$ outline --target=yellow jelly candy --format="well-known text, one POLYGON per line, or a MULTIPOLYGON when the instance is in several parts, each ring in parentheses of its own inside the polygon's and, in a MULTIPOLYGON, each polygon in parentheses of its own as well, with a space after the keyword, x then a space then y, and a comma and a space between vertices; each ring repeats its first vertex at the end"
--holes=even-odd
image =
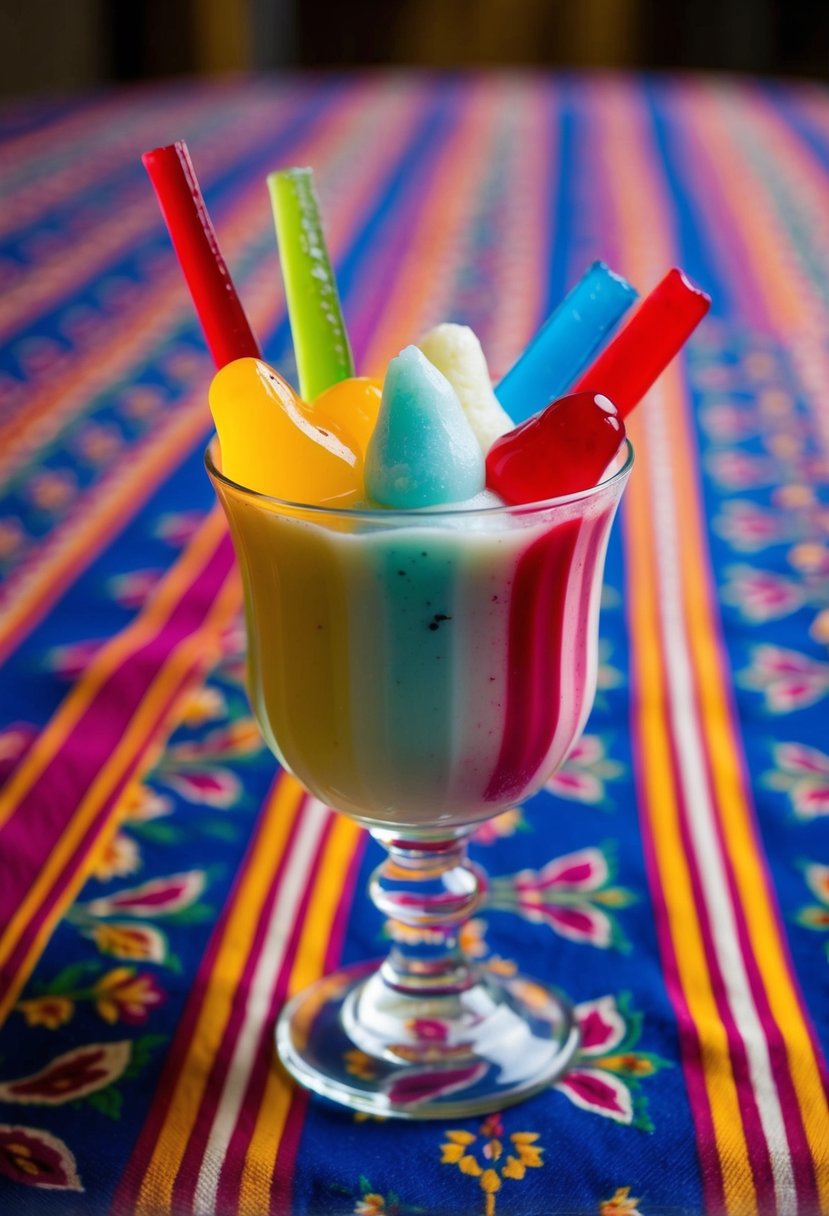
POLYGON ((244 487, 292 502, 348 508, 363 498, 363 455, 359 443, 339 420, 330 416, 321 408, 305 404, 278 373, 261 359, 247 357, 229 363, 216 374, 210 386, 209 402, 219 439, 223 472, 229 479, 244 487))
POLYGON ((382 398, 382 382, 366 377, 352 377, 337 382, 316 397, 313 407, 313 415, 316 420, 318 414, 342 425, 359 445, 360 452, 364 457, 376 424, 382 398))

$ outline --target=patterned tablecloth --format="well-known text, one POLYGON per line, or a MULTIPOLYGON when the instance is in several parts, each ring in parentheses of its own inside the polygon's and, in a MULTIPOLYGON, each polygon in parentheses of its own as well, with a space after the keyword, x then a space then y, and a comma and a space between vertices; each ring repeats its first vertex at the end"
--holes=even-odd
POLYGON ((530 76, 445 78, 376 76, 156 87, 14 106, 0 114, 0 331, 0 1022, 0 1209, 5 1213, 327 1213, 391 1216, 816 1212, 829 1209, 829 1142, 819 1060, 829 1031, 829 546, 829 98, 817 86, 530 76), (489 1118, 404 1126, 330 1111, 291 1088, 272 1066, 271 1025, 285 997, 337 963, 382 954, 383 927, 363 892, 377 853, 359 829, 306 796, 265 751, 244 696, 239 590, 230 546, 201 465, 210 364, 138 154, 186 137, 245 304, 273 362, 293 371, 264 174, 282 163, 315 165, 359 368, 371 371, 438 318, 463 319, 480 334, 495 374, 503 372, 565 289, 599 255, 645 290, 677 262, 713 294, 712 316, 634 418, 637 465, 609 554, 597 702, 582 740, 542 794, 478 830, 473 849, 494 877, 486 904, 464 933, 469 951, 497 974, 521 967, 556 982, 576 1003, 584 1038, 572 1071, 543 1096, 489 1118))

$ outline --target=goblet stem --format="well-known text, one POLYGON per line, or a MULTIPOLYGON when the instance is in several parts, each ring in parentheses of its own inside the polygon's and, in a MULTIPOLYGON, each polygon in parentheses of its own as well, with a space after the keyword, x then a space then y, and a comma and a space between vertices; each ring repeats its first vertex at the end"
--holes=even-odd
POLYGON ((388 854, 370 877, 370 895, 389 926, 392 946, 384 962, 344 968, 293 999, 282 1013, 277 1029, 278 1053, 291 1074, 317 1093, 365 1112, 415 1119, 462 1116, 493 1111, 538 1091, 562 1073, 577 1048, 578 1034, 569 1004, 553 990, 523 975, 498 976, 467 958, 460 944, 462 925, 480 906, 487 888, 485 873, 467 858, 468 828, 443 839, 414 839, 376 828, 372 833, 388 854))
POLYGON ((379 972, 384 983, 399 993, 420 997, 437 997, 461 992, 471 987, 478 979, 476 970, 462 950, 459 940, 461 927, 480 906, 486 889, 486 877, 482 869, 470 861, 467 855, 468 831, 443 840, 410 840, 379 830, 371 833, 387 849, 387 856, 374 872, 370 880, 369 893, 378 910, 387 918, 393 945, 379 972))

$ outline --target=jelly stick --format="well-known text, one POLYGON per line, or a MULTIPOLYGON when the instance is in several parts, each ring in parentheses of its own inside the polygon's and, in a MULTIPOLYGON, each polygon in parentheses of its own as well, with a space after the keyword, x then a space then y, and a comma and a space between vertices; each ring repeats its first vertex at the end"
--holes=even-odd
POLYGON ((221 368, 234 359, 246 356, 260 357, 260 349, 234 287, 203 198, 186 144, 181 140, 173 144, 147 152, 141 157, 156 194, 209 348, 217 367, 221 368))
POLYGON ((298 372, 301 397, 309 402, 337 382, 354 376, 353 360, 342 314, 335 278, 326 246, 311 169, 293 168, 270 174, 267 179, 272 204, 298 372))

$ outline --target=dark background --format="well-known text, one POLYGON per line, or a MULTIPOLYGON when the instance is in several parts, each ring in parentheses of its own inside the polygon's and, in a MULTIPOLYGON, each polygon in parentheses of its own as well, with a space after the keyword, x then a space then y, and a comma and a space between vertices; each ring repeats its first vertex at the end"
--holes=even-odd
POLYGON ((8 95, 66 90, 173 75, 392 64, 445 68, 490 65, 556 67, 690 69, 829 78, 829 0, 354 0, 0 0, 0 92, 8 95))

